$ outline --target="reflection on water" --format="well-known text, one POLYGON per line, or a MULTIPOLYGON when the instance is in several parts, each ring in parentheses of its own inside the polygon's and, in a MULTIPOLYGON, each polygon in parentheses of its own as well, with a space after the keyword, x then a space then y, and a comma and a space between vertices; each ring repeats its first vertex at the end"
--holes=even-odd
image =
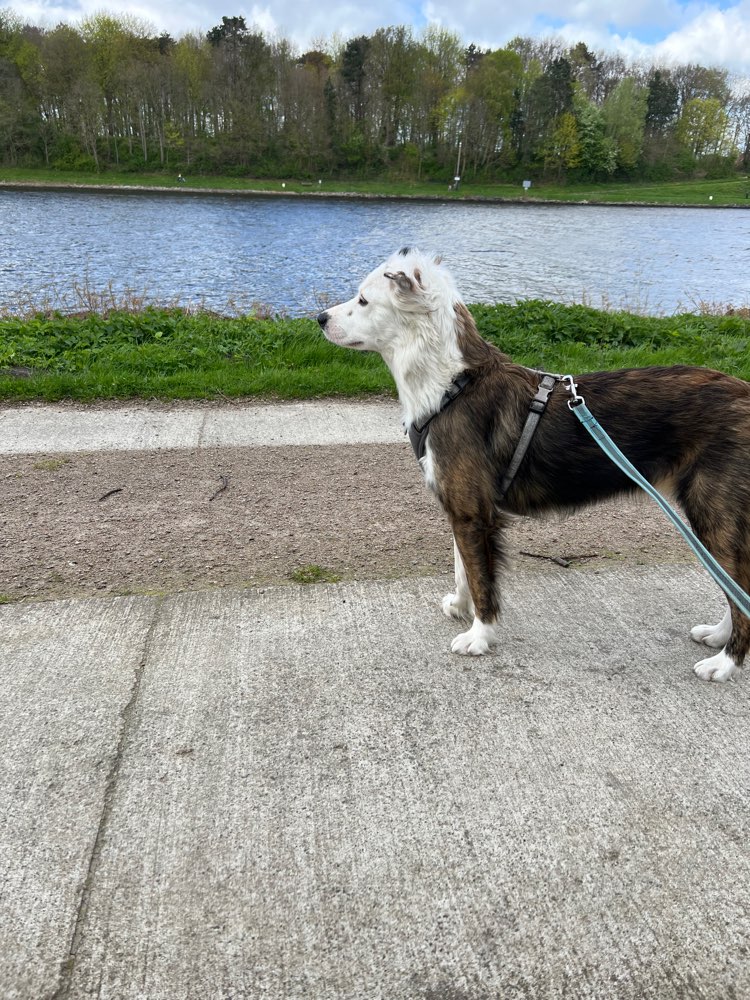
POLYGON ((750 300, 750 211, 693 209, 467 204, 419 202, 199 196, 27 191, 0 191, 0 309, 30 297, 40 303, 51 290, 66 291, 77 283, 100 289, 146 291, 153 300, 203 304, 221 311, 234 301, 243 310, 258 302, 293 315, 314 314, 322 305, 350 297, 363 276, 394 250, 408 244, 443 254, 466 301, 509 301, 532 297, 635 309, 652 313, 694 309, 700 301, 746 306, 750 300))

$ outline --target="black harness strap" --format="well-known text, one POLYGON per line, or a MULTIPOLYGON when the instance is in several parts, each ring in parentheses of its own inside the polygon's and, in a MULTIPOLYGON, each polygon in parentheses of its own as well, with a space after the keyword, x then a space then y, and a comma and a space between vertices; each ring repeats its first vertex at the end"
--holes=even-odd
MULTIPOLYGON (((536 394, 530 403, 528 415, 520 437, 510 462, 501 482, 499 499, 502 501, 510 488, 529 447, 542 416, 546 409, 550 395, 562 377, 554 374, 539 372, 542 377, 536 394)), ((424 457, 426 449, 426 442, 430 424, 435 417, 449 406, 463 390, 472 378, 467 371, 455 378, 443 396, 439 409, 421 425, 410 424, 407 429, 408 436, 418 461, 424 457)))
POLYGON ((424 457, 426 449, 426 442, 429 426, 433 419, 446 409, 463 390, 472 378, 468 372, 463 372, 453 380, 443 396, 438 410, 433 414, 421 425, 410 424, 407 429, 408 436, 418 461, 424 457))
POLYGON ((538 390, 530 405, 528 416, 517 445, 501 483, 499 500, 504 499, 517 473, 523 459, 529 447, 542 416, 546 409, 549 398, 557 383, 562 378, 552 374, 543 374, 538 390))

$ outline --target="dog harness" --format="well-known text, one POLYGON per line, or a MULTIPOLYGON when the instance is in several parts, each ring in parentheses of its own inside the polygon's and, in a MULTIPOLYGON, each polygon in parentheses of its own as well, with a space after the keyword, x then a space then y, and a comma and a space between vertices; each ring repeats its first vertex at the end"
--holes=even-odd
POLYGON ((419 426, 413 423, 408 426, 407 432, 418 462, 425 456, 426 448, 426 441, 430 423, 452 403, 463 390, 472 378, 466 370, 454 378, 443 396, 438 410, 429 417, 424 423, 419 426))
MULTIPOLYGON (((523 459, 529 447, 542 416, 546 409, 549 398, 557 383, 562 380, 562 376, 534 370, 536 374, 541 375, 541 380, 536 394, 530 403, 528 415, 512 457, 501 482, 499 500, 504 499, 517 473, 523 459)), ((426 442, 430 423, 457 398, 471 379, 469 372, 464 372, 455 378, 443 396, 439 409, 421 425, 410 424, 406 430, 418 461, 424 457, 426 450, 426 442)))
POLYGON ((561 376, 549 373, 538 372, 542 377, 536 394, 530 404, 529 411, 522 433, 501 483, 499 499, 503 501, 513 481, 531 442, 540 420, 546 409, 549 398, 557 383, 561 380, 561 376))

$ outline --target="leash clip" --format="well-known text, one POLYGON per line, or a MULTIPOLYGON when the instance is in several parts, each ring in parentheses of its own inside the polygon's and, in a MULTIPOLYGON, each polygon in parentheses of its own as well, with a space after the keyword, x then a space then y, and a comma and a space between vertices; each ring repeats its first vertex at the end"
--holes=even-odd
POLYGON ((568 408, 572 410, 586 401, 583 396, 579 395, 577 391, 578 387, 573 375, 565 375, 561 377, 566 388, 571 395, 572 398, 567 401, 568 408))

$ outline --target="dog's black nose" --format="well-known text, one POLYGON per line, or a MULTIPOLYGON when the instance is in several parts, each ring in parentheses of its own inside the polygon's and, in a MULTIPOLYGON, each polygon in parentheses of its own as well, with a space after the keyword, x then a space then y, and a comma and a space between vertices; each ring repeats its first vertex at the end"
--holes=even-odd
POLYGON ((321 328, 325 328, 327 322, 329 318, 328 312, 324 311, 317 316, 317 321, 321 327, 321 328))

